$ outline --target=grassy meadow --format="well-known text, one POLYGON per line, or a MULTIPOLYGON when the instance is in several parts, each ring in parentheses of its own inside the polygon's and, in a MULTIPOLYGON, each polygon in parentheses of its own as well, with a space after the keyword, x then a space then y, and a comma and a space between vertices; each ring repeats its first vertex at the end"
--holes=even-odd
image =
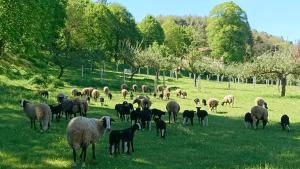
MULTIPOLYGON (((177 124, 167 124, 167 132, 165 141, 157 136, 152 124, 152 130, 137 131, 134 140, 135 152, 130 155, 124 154, 110 157, 108 149, 108 132, 96 145, 96 163, 91 162, 92 156, 91 145, 87 152, 87 168, 120 169, 164 169, 227 168, 245 168, 249 169, 268 168, 276 169, 299 168, 300 164, 300 90, 294 86, 287 86, 287 97, 279 97, 277 86, 256 85, 231 83, 231 90, 227 90, 227 82, 220 82, 201 80, 201 89, 193 87, 193 79, 183 77, 178 80, 171 78, 166 78, 166 86, 181 87, 189 93, 187 99, 176 98, 175 91, 172 91, 171 100, 175 100, 181 105, 181 112, 186 109, 196 109, 193 101, 196 97, 203 98, 216 98, 220 100, 227 94, 233 94, 236 99, 234 107, 224 106, 218 106, 218 113, 209 112, 209 127, 201 127, 194 118, 194 126, 183 126, 181 113, 177 124), (261 123, 258 129, 245 129, 242 116, 254 105, 254 101, 257 96, 261 96, 268 102, 269 110, 269 123, 263 131, 261 123), (291 123, 291 133, 283 132, 280 127, 279 121, 282 114, 289 115, 291 123)), ((87 117, 100 117, 104 115, 109 115, 118 120, 112 125, 113 129, 121 129, 130 126, 130 122, 121 122, 117 119, 114 105, 123 101, 120 92, 119 87, 123 80, 122 74, 111 71, 105 72, 103 82, 100 82, 100 76, 99 71, 85 73, 86 78, 82 79, 80 70, 67 70, 63 78, 65 87, 50 89, 50 99, 47 100, 37 95, 36 86, 31 85, 26 78, 0 75, 0 168, 20 169, 35 168, 43 169, 56 168, 70 168, 73 161, 71 149, 67 143, 65 133, 67 122, 64 117, 60 122, 53 121, 50 132, 41 134, 38 130, 30 129, 30 122, 19 105, 18 100, 24 98, 34 102, 40 102, 55 103, 55 96, 61 91, 71 96, 71 88, 95 87, 100 89, 103 95, 102 89, 104 85, 108 85, 112 91, 113 98, 111 102, 105 97, 105 107, 100 107, 100 102, 91 101, 87 117)), ((154 76, 136 75, 132 81, 126 81, 129 86, 136 82, 139 87, 143 84, 153 85, 154 76)), ((158 108, 164 110, 167 102, 151 97, 153 103, 151 108, 158 108)), ((49 74, 58 73, 53 70, 49 70, 49 74)), ((167 122, 167 116, 163 117, 167 122)))

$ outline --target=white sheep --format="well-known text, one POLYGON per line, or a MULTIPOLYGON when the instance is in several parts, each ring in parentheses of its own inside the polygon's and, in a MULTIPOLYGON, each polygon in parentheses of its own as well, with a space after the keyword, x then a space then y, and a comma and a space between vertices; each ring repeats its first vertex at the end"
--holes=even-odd
POLYGON ((210 98, 208 101, 208 106, 211 111, 216 111, 217 113, 217 107, 219 103, 219 101, 213 98, 210 98))
POLYGON ((94 97, 95 103, 100 96, 100 94, 99 90, 94 89, 91 94, 91 96, 93 99, 94 97))
POLYGON ((124 98, 125 99, 128 93, 129 92, 125 89, 122 89, 121 94, 122 92, 122 95, 124 98))
POLYGON ((76 164, 76 151, 81 148, 82 150, 83 160, 82 167, 85 167, 86 151, 90 143, 91 145, 92 143, 93 156, 93 160, 95 160, 95 145, 98 140, 102 138, 104 134, 106 129, 109 130, 111 129, 111 121, 114 121, 108 116, 103 116, 102 118, 98 119, 94 118, 76 117, 74 118, 68 123, 66 131, 68 143, 73 150, 73 155, 74 161, 73 165, 75 168, 76 164))
POLYGON ((103 89, 103 91, 107 97, 108 93, 109 95, 109 89, 106 85, 103 89))
POLYGON ((182 90, 180 89, 176 89, 176 96, 179 97, 182 95, 182 90))
POLYGON ((260 119, 261 120, 263 121, 263 127, 264 129, 268 121, 268 110, 265 108, 261 106, 253 106, 251 109, 251 115, 253 122, 254 127, 255 129, 258 125, 260 119))
POLYGON ((264 100, 262 97, 257 97, 255 100, 255 104, 258 106, 264 106, 265 101, 264 100))
POLYGON ((226 95, 226 97, 225 95, 222 101, 221 104, 223 107, 225 103, 226 106, 228 104, 232 107, 233 107, 235 98, 234 95, 226 95))
POLYGON ((156 90, 157 93, 159 93, 163 91, 163 86, 161 85, 157 85, 156 90))
POLYGON ((127 84, 122 84, 121 86, 121 90, 125 89, 128 90, 128 88, 127 84))

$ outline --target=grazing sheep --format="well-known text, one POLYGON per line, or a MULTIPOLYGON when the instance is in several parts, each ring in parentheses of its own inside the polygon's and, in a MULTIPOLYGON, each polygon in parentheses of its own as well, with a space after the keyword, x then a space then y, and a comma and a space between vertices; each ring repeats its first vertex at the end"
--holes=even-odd
POLYGON ((202 99, 202 103, 204 107, 205 105, 206 107, 207 103, 206 99, 202 99))
POLYGON ((148 86, 146 85, 142 85, 142 89, 141 87, 143 93, 146 93, 148 90, 148 86))
POLYGON ((177 114, 180 110, 180 106, 177 102, 173 101, 169 101, 166 106, 166 109, 169 115, 169 124, 171 121, 171 113, 173 116, 174 123, 176 123, 177 114))
POLYGON ((290 130, 290 126, 289 128, 290 123, 289 118, 285 113, 281 118, 281 123, 280 123, 282 127, 283 131, 284 130, 287 128, 288 133, 290 130))
POLYGON ((81 94, 87 96, 91 97, 92 91, 95 90, 91 87, 86 88, 82 89, 81 94))
POLYGON ((23 107, 25 113, 29 118, 31 122, 31 129, 33 126, 35 130, 36 129, 35 124, 35 119, 39 120, 41 132, 46 131, 50 129, 52 113, 50 108, 47 104, 41 103, 35 104, 31 104, 27 101, 23 99, 19 101, 22 108, 23 107))
POLYGON ((152 118, 154 119, 155 117, 159 117, 157 118, 161 119, 161 116, 166 114, 165 113, 165 112, 162 111, 158 109, 154 108, 151 110, 152 114, 152 118))
POLYGON ((244 120, 246 129, 247 128, 253 127, 253 120, 251 116, 251 114, 252 113, 248 112, 246 114, 245 112, 244 120))
POLYGON ((111 101, 112 99, 112 94, 110 93, 108 93, 108 96, 111 101))
POLYGON ((259 106, 255 106, 251 108, 251 116, 253 121, 254 127, 255 129, 258 126, 259 122, 259 120, 262 120, 263 122, 263 127, 264 129, 268 121, 268 110, 266 108, 259 106))
POLYGON ((72 89, 71 92, 72 96, 76 97, 77 96, 81 96, 82 93, 77 89, 72 89))
POLYGON ((164 90, 163 94, 163 98, 167 100, 171 99, 170 98, 170 94, 171 94, 168 90, 164 90))
POLYGON ((121 141, 122 139, 122 145, 123 151, 124 153, 128 153, 129 155, 130 151, 130 146, 131 144, 132 152, 134 152, 134 148, 133 143, 134 135, 136 130, 140 130, 141 129, 141 125, 138 123, 137 123, 135 124, 129 128, 123 130, 122 132, 122 136, 121 141))
POLYGON ((129 92, 125 89, 122 89, 121 94, 122 92, 122 95, 124 98, 125 99, 128 93, 129 92))
POLYGON ((176 96, 179 97, 182 95, 182 90, 180 89, 176 89, 176 96))
POLYGON ((104 92, 107 97, 108 95, 110 92, 109 93, 109 89, 106 85, 103 89, 103 93, 104 92))
POLYGON ((182 98, 186 99, 187 97, 187 92, 186 91, 182 91, 181 95, 181 99, 182 98))
POLYGON ((197 104, 195 105, 200 105, 200 100, 201 99, 198 98, 194 99, 194 102, 197 104))
POLYGON ((136 84, 135 84, 133 85, 132 86, 132 92, 137 92, 137 88, 138 88, 136 84))
POLYGON ((150 111, 148 107, 146 107, 140 112, 140 116, 142 127, 143 128, 147 127, 146 126, 147 124, 148 129, 151 130, 151 109, 150 111))
POLYGON ((226 95, 225 97, 224 95, 223 102, 222 100, 221 104, 223 107, 225 103, 225 105, 229 104, 229 106, 233 107, 235 98, 234 95, 226 95))
POLYGON ((131 123, 132 125, 138 122, 139 118, 140 118, 141 108, 136 108, 136 110, 131 111, 130 115, 131 123))
POLYGON ((160 134, 161 138, 165 138, 166 132, 166 123, 162 120, 157 117, 155 117, 154 120, 156 124, 157 135, 158 137, 158 131, 160 131, 160 134))
POLYGON ((74 100, 75 104, 79 106, 80 110, 80 116, 82 116, 86 117, 88 109, 88 101, 84 99, 78 99, 78 98, 74 100))
POLYGON ((150 108, 152 104, 152 103, 149 98, 145 97, 141 99, 137 98, 133 101, 133 104, 137 103, 138 105, 138 107, 142 107, 143 110, 146 106, 147 107, 150 108))
POLYGON ((211 111, 213 111, 217 112, 217 107, 219 103, 219 101, 213 98, 212 98, 208 100, 208 106, 211 111))
POLYGON ((38 94, 48 99, 49 98, 49 94, 48 90, 40 90, 39 89, 38 94))
POLYGON ((128 90, 128 88, 127 84, 122 84, 121 86, 121 90, 125 89, 128 90))
POLYGON ((91 94, 91 97, 94 98, 95 103, 100 96, 100 94, 99 90, 94 89, 91 94))
POLYGON ((56 106, 52 105, 49 105, 50 108, 52 113, 52 119, 53 121, 53 116, 55 113, 56 117, 56 120, 59 121, 60 121, 60 119, 62 111, 62 104, 60 104, 56 106))
POLYGON ((184 110, 183 115, 183 125, 187 125, 189 120, 190 120, 192 127, 193 125, 193 120, 195 112, 195 111, 188 110, 184 110))
POLYGON ((201 107, 197 107, 197 112, 198 120, 199 124, 202 123, 202 126, 208 126, 208 112, 205 110, 201 110, 201 107))
POLYGON ((156 93, 159 93, 163 91, 163 86, 161 85, 157 85, 156 89, 156 93))
POLYGON ((104 104, 104 97, 101 96, 99 100, 102 107, 104 104))
POLYGON ((85 167, 86 155, 86 151, 90 143, 91 145, 92 143, 93 159, 94 161, 96 156, 95 153, 95 145, 97 141, 98 140, 102 138, 104 134, 106 129, 109 130, 111 129, 111 121, 115 121, 108 116, 103 116, 102 118, 98 119, 95 118, 77 117, 74 118, 68 123, 66 131, 68 143, 73 150, 73 155, 74 161, 73 166, 76 167, 76 151, 81 148, 82 150, 83 160, 82 167, 85 167))

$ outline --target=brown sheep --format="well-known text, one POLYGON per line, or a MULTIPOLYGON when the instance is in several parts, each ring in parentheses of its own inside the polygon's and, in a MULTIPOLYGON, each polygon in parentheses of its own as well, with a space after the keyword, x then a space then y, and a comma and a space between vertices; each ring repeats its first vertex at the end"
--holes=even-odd
POLYGON ((161 85, 157 85, 156 90, 157 93, 159 93, 163 91, 163 86, 161 85))
POLYGON ((103 91, 107 97, 108 93, 109 95, 109 89, 106 85, 103 89, 103 91))
POLYGON ((261 120, 263 121, 263 127, 264 129, 268 121, 268 110, 265 108, 261 106, 253 106, 251 109, 251 116, 253 121, 254 127, 255 129, 258 125, 260 119, 261 120))
POLYGON ((142 85, 142 92, 145 93, 148 91, 148 86, 146 85, 142 85))
POLYGON ((181 96, 182 92, 182 90, 180 89, 176 89, 176 96, 179 97, 181 96))
POLYGON ((171 99, 170 98, 170 94, 171 94, 168 90, 164 90, 163 93, 163 98, 167 100, 171 99))
POLYGON ((176 121, 177 115, 180 110, 180 106, 177 102, 173 101, 169 101, 166 106, 166 109, 169 115, 169 124, 171 121, 171 113, 173 116, 174 123, 176 123, 176 121))
POLYGON ((125 99, 128 93, 129 92, 125 89, 122 89, 121 94, 122 92, 122 95, 124 98, 125 99))
POLYGON ((86 88, 82 89, 81 94, 87 96, 91 97, 92 91, 95 90, 91 87, 86 88))
POLYGON ((219 101, 213 98, 212 98, 208 100, 208 106, 211 111, 213 111, 217 112, 217 107, 219 103, 219 101))
POLYGON ((132 86, 132 92, 137 92, 137 85, 135 84, 133 85, 132 86))
POLYGON ((223 107, 225 103, 225 105, 229 104, 229 106, 233 107, 235 98, 234 95, 226 95, 225 97, 224 95, 223 102, 222 100, 221 104, 223 107))
POLYGON ((97 99, 100 97, 100 93, 98 89, 97 91, 96 89, 92 91, 91 95, 92 99, 93 97, 96 103, 97 99))

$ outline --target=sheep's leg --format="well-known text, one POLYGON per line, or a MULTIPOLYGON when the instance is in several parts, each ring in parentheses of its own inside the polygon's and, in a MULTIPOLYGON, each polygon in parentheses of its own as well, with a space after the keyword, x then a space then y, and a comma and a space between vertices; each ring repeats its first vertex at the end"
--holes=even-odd
POLYGON ((74 161, 73 165, 75 168, 76 164, 76 151, 74 147, 73 149, 73 159, 74 161))
POLYGON ((152 120, 148 121, 149 132, 150 130, 151 132, 151 121, 152 120))
POLYGON ((169 111, 169 122, 170 124, 171 117, 171 113, 169 111))
POLYGON ((174 123, 176 123, 176 113, 174 111, 173 114, 174 123))
POLYGON ((125 150, 123 149, 125 149, 124 145, 125 143, 123 139, 122 142, 122 151, 124 154, 125 150))
POLYGON ((94 161, 96 156, 95 155, 95 143, 93 143, 92 146, 92 152, 93 154, 91 155, 94 157, 92 157, 94 161))
POLYGON ((264 129, 267 123, 267 120, 263 120, 263 129, 264 129))
POLYGON ((82 167, 85 168, 86 154, 87 147, 85 144, 82 149, 83 149, 83 160, 82 167))

